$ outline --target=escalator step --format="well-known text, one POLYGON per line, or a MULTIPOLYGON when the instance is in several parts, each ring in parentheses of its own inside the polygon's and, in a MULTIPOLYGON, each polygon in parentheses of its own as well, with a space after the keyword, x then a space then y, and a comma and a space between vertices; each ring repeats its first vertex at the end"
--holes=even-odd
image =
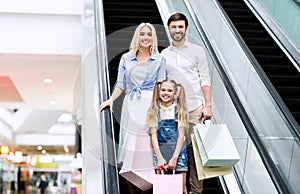
POLYGON ((283 86, 279 87, 276 87, 276 88, 281 95, 282 96, 285 98, 289 98, 300 99, 300 89, 299 85, 298 87, 290 87, 283 86))
POLYGON ((250 29, 238 29, 238 30, 242 36, 242 37, 246 36, 244 37, 263 37, 265 35, 265 31, 264 30, 250 29))
POLYGON ((293 76, 289 75, 289 76, 271 75, 273 76, 269 76, 269 77, 271 81, 276 87, 279 86, 284 86, 299 87, 299 82, 296 81, 299 81, 299 76, 293 76))
POLYGON ((128 16, 129 12, 131 16, 132 15, 138 17, 138 18, 144 16, 144 17, 147 16, 151 16, 149 17, 153 16, 153 13, 156 13, 152 10, 144 10, 140 8, 139 9, 135 8, 132 8, 125 10, 121 8, 116 9, 116 8, 112 9, 107 9, 106 11, 108 15, 107 16, 115 14, 118 14, 119 16, 123 16, 127 14, 128 16))
POLYGON ((245 22, 237 22, 239 21, 235 22, 235 25, 240 29, 247 30, 245 29, 255 30, 259 28, 259 25, 257 23, 247 22, 249 21, 245 22))
POLYGON ((229 9, 240 9, 245 7, 240 3, 235 1, 230 1, 222 0, 222 7, 226 9, 226 10, 229 9))
POLYGON ((254 56, 255 54, 262 55, 271 55, 269 56, 276 55, 280 55, 281 53, 278 49, 278 48, 272 45, 249 45, 249 49, 253 52, 254 56))
POLYGON ((279 66, 275 64, 273 65, 263 65, 263 68, 266 74, 271 75, 279 75, 277 74, 285 75, 287 76, 291 74, 292 70, 289 66, 285 66, 283 65, 279 66))
POLYGON ((258 61, 262 64, 277 64, 277 65, 281 63, 277 63, 284 60, 285 58, 285 57, 281 55, 271 56, 262 55, 256 54, 255 56, 258 61))
POLYGON ((286 104, 291 106, 290 111, 293 112, 297 112, 300 108, 300 101, 299 97, 298 99, 292 98, 294 99, 287 99, 285 100, 286 104))
POLYGON ((202 194, 224 194, 223 190, 221 188, 220 184, 219 179, 215 177, 216 178, 205 179, 203 182, 203 190, 202 194))
MULTIPOLYGON (((119 23, 125 22, 129 20, 132 21, 137 21, 134 23, 139 23, 141 19, 142 18, 132 15, 126 17, 126 18, 123 16, 116 16, 110 15, 112 16, 107 16, 105 21, 109 23, 114 22, 121 22, 119 23)), ((145 22, 150 21, 148 20, 156 21, 154 20, 160 21, 157 18, 157 17, 151 15, 152 14, 154 13, 150 13, 150 14, 149 16, 145 17, 143 18, 145 18, 145 22)))
POLYGON ((263 37, 244 37, 244 40, 246 44, 253 45, 268 45, 273 41, 269 38, 263 37))

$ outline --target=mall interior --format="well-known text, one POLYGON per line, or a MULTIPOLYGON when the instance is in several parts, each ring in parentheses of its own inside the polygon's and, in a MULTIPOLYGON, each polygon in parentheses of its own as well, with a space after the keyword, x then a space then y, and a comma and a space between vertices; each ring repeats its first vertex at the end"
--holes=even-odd
POLYGON ((300 127, 300 0, 294 0, 154 0, 45 0, 41 1, 35 0, 0 0, 0 154, 0 193, 38 193, 42 175, 45 175, 48 183, 47 193, 60 194, 106 194, 129 193, 124 177, 119 175, 120 165, 115 161, 119 139, 119 125, 123 95, 114 104, 113 114, 109 109, 100 112, 99 107, 101 102, 108 99, 116 81, 120 57, 127 51, 136 26, 142 22, 148 22, 154 25, 158 36, 158 46, 160 51, 171 44, 167 26, 167 19, 172 13, 179 12, 186 14, 189 21, 187 40, 205 48, 211 78, 213 123, 226 123, 238 152, 240 159, 232 168, 232 173, 204 180, 204 194, 249 193, 259 194, 264 193, 300 193, 300 127))

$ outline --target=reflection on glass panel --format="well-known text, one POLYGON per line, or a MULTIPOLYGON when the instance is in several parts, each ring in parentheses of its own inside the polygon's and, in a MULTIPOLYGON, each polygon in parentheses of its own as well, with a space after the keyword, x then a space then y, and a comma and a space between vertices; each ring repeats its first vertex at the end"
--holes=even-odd
POLYGON ((243 183, 243 187, 246 193, 277 193, 276 189, 273 184, 272 181, 268 175, 264 166, 264 165, 261 160, 260 156, 256 150, 251 140, 249 140, 248 148, 247 153, 247 157, 245 167, 245 177, 246 177, 243 183))
MULTIPOLYGON (((292 185, 299 185, 300 181, 300 175, 299 177, 300 171, 300 141, 298 140, 294 142, 294 145, 292 153, 293 153, 292 158, 292 160, 290 170, 289 181, 291 184, 292 185)), ((293 189, 294 193, 300 193, 300 187, 298 186, 299 187, 295 187, 291 188, 293 189)))
POLYGON ((265 9, 272 17, 276 22, 287 34, 299 49, 300 47, 300 36, 299 38, 300 30, 300 14, 299 10, 300 10, 299 4, 298 4, 293 0, 258 0, 265 9))

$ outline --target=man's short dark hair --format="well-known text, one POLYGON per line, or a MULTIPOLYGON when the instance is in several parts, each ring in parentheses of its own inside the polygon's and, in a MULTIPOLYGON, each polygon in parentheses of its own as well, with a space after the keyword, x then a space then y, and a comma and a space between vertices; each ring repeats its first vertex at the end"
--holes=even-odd
POLYGON ((176 13, 172 15, 171 15, 169 19, 168 20, 167 25, 169 26, 172 21, 175 21, 184 20, 185 22, 186 27, 188 27, 188 22, 187 18, 184 14, 180 13, 176 13))

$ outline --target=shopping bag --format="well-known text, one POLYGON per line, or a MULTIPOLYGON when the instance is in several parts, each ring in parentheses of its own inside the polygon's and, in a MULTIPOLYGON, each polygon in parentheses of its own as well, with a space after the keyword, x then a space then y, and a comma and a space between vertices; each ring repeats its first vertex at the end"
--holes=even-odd
POLYGON ((172 173, 174 174, 157 174, 154 176, 153 183, 153 194, 182 194, 183 192, 183 178, 182 174, 176 174, 172 173))
POLYGON ((236 164, 240 159, 240 158, 234 143, 226 124, 200 124, 200 123, 194 126, 194 132, 196 140, 203 166, 232 166, 236 164))
POLYGON ((143 135, 137 135, 136 138, 136 144, 134 148, 136 149, 132 150, 127 150, 124 158, 122 167, 119 173, 122 176, 133 184, 139 188, 144 191, 149 189, 152 188, 153 180, 153 178, 155 174, 153 163, 153 152, 150 140, 150 138, 147 134, 143 135))
POLYGON ((152 188, 153 184, 153 181, 155 173, 153 169, 149 170, 145 170, 141 171, 137 170, 129 170, 127 171, 123 169, 121 169, 119 173, 122 176, 133 184, 139 188, 143 191, 145 191, 152 188))
POLYGON ((221 176, 232 173, 232 167, 230 166, 203 166, 200 157, 199 149, 197 148, 197 144, 194 133, 191 136, 192 142, 193 152, 196 166, 197 174, 199 180, 202 180, 215 177, 221 176))

